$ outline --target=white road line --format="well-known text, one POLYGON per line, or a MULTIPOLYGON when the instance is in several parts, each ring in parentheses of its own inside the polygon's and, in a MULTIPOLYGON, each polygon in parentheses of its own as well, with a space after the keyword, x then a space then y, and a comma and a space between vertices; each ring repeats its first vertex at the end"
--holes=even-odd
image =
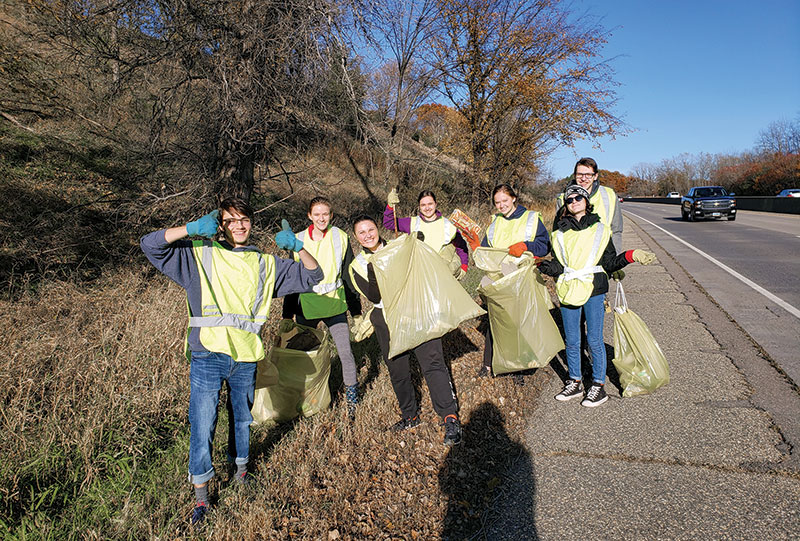
POLYGON ((714 258, 661 227, 646 219, 629 211, 625 210, 624 213, 642 220, 663 232, 702 256, 745 284, 780 306, 800 320, 800 310, 796 308, 780 298, 714 258))

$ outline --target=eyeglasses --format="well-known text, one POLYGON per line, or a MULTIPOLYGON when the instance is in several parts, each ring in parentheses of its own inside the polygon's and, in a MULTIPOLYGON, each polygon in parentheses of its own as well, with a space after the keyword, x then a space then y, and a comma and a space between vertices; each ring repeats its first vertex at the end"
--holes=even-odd
POLYGON ((574 197, 566 198, 564 202, 568 205, 578 201, 578 202, 583 200, 586 198, 582 195, 575 195, 574 197))
POLYGON ((247 226, 251 224, 251 218, 246 217, 239 219, 226 219, 222 221, 223 227, 229 227, 234 224, 239 224, 247 226))
POLYGON ((595 176, 596 173, 575 173, 575 175, 574 175, 576 179, 589 179, 595 176))

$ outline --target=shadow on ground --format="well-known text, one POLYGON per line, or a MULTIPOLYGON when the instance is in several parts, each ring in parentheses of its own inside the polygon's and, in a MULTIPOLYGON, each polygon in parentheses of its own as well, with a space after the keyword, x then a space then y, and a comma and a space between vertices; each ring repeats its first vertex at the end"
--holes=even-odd
POLYGON ((495 522, 508 522, 508 527, 502 528, 514 539, 537 539, 534 521, 533 480, 533 469, 530 456, 522 444, 510 438, 505 429, 505 419, 497 407, 490 402, 485 402, 475 409, 463 425, 463 442, 452 448, 446 456, 439 474, 439 487, 448 498, 447 511, 441 531, 442 540, 459 540, 485 536, 487 528, 495 522), (530 486, 531 490, 510 492, 512 487, 517 487, 521 483, 530 486))

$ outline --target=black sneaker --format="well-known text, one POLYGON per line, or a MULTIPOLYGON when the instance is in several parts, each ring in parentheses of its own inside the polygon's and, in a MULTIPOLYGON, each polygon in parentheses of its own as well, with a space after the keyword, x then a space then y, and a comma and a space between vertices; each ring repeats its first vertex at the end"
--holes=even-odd
POLYGON ((445 429, 444 442, 445 446, 451 446, 459 444, 462 438, 462 432, 459 419, 454 415, 451 414, 445 417, 444 424, 445 429))
POLYGON ((565 385, 562 391, 556 395, 555 394, 555 399, 559 401, 567 401, 572 399, 578 397, 582 396, 583 392, 583 387, 581 382, 575 380, 569 379, 565 385))
POLYGON ((478 378, 491 377, 491 367, 484 365, 482 365, 476 375, 478 378))
POLYGON ((418 414, 413 417, 409 418, 404 418, 389 427, 389 430, 395 432, 399 432, 410 429, 416 427, 420 424, 420 419, 418 414))
POLYGON ((593 384, 590 388, 581 404, 582 406, 589 407, 596 407, 608 400, 608 398, 603 385, 593 384))
POLYGON ((197 504, 194 509, 191 518, 191 523, 195 528, 199 528, 204 522, 209 511, 208 506, 204 504, 197 504))

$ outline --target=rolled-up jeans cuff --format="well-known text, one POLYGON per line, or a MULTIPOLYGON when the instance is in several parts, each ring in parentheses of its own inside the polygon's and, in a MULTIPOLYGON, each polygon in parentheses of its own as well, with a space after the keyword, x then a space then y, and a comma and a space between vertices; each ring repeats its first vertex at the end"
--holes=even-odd
POLYGON ((230 464, 234 464, 238 466, 241 465, 246 465, 249 461, 249 457, 233 457, 229 454, 227 454, 227 462, 230 464))
POLYGON ((211 479, 215 474, 214 468, 211 468, 210 470, 202 474, 194 475, 190 472, 188 476, 189 482, 196 485, 200 485, 205 483, 211 479))

